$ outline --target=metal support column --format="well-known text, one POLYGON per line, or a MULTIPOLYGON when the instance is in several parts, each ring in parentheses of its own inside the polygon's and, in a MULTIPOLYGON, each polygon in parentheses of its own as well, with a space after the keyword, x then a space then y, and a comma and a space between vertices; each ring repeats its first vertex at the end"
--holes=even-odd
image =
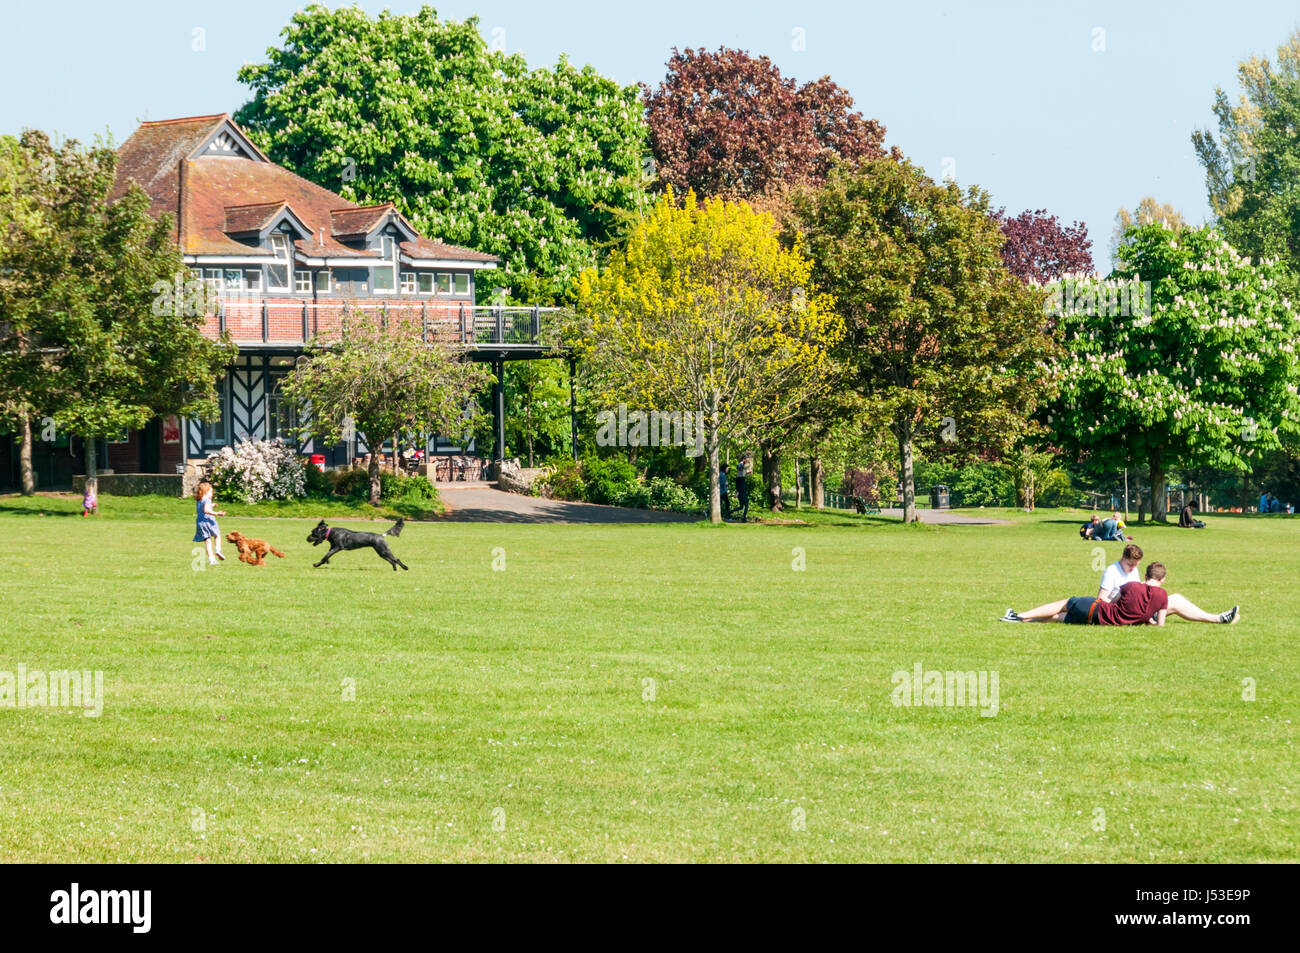
POLYGON ((576 359, 571 356, 568 360, 569 375, 571 442, 572 457, 575 462, 579 460, 576 412, 576 359))
POLYGON ((494 466, 498 476, 504 460, 505 446, 505 421, 504 360, 493 361, 493 371, 495 378, 495 382, 493 386, 493 409, 495 446, 494 453, 494 466))

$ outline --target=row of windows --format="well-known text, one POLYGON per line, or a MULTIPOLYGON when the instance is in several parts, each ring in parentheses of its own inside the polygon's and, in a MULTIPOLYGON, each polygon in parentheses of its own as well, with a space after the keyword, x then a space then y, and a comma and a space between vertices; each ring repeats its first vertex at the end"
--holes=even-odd
MULTIPOLYGON (((289 267, 285 265, 270 265, 265 269, 266 281, 264 288, 262 268, 211 268, 194 269, 197 276, 214 291, 232 293, 288 292, 289 288, 289 267)), ((400 272, 400 287, 394 286, 394 268, 374 268, 374 291, 408 294, 468 296, 471 289, 470 275, 464 273, 400 272)), ((332 281, 332 272, 326 269, 312 270, 293 269, 293 290, 300 294, 310 294, 314 290, 319 293, 329 293, 338 282, 332 281)), ((368 288, 363 280, 355 290, 364 292, 368 288)))

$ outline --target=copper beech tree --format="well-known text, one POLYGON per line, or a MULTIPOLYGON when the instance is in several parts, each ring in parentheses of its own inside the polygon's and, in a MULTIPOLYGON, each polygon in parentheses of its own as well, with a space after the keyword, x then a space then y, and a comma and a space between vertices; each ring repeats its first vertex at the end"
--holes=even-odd
POLYGON ((826 76, 801 85, 782 75, 770 59, 727 48, 712 51, 674 48, 665 78, 655 89, 646 88, 644 96, 651 143, 660 181, 684 195, 691 190, 702 196, 755 199, 778 195, 797 185, 819 185, 839 159, 882 158, 885 127, 854 110, 852 96, 826 76))

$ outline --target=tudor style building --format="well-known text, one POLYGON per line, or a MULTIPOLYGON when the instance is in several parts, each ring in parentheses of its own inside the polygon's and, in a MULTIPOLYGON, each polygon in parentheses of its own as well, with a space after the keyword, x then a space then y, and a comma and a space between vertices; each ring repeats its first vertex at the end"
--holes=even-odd
MULTIPOLYGON (((219 305, 206 318, 205 333, 215 338, 226 331, 239 348, 238 356, 219 383, 220 415, 212 420, 165 420, 105 443, 100 463, 118 473, 175 473, 178 467, 242 439, 281 437, 293 443, 294 411, 279 397, 279 386, 308 342, 336 333, 346 312, 378 312, 420 322, 425 335, 467 350, 469 358, 491 363, 499 381, 505 360, 555 356, 542 327, 550 308, 475 307, 475 292, 498 265, 496 257, 420 235, 390 203, 360 207, 268 160, 227 113, 144 123, 121 145, 114 200, 134 182, 150 197, 152 214, 173 216, 176 239, 188 268, 214 292, 219 305)), ((362 434, 353 443, 331 447, 299 446, 302 453, 324 453, 328 464, 342 464, 366 450, 362 434)), ((503 396, 498 384, 492 404, 497 427, 495 460, 503 456, 503 396)), ((462 451, 433 434, 426 449, 432 454, 462 451)), ((66 471, 78 458, 67 449, 66 471)))

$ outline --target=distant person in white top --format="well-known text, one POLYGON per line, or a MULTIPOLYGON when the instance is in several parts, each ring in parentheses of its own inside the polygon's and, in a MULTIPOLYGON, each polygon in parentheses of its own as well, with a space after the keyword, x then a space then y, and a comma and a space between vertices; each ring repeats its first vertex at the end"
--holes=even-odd
POLYGON ((1120 559, 1106 568, 1100 584, 1098 598, 1106 602, 1113 602, 1118 599, 1121 587, 1127 583, 1141 581, 1137 567, 1143 556, 1143 550, 1135 544, 1129 544, 1124 549, 1120 559))

